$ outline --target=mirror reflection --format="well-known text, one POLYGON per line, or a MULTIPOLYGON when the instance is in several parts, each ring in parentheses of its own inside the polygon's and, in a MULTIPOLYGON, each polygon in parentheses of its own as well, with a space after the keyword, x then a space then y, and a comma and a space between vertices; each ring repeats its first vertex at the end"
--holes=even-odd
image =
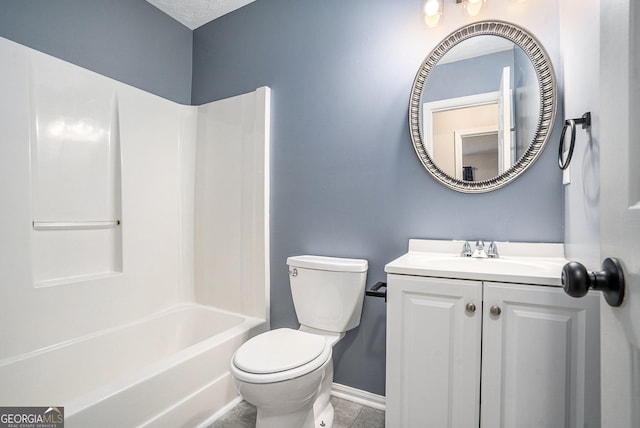
POLYGON ((424 86, 420 102, 421 133, 427 152, 435 164, 447 175, 462 181, 480 181, 492 179, 509 170, 527 150, 534 139, 540 113, 540 96, 536 72, 529 58, 521 48, 505 38, 493 35, 480 35, 462 41, 449 50, 432 69, 424 86))

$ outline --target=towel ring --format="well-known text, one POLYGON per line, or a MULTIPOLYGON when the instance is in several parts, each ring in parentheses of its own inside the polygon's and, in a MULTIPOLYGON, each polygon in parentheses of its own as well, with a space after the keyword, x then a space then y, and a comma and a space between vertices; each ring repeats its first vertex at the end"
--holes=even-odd
POLYGON ((561 133, 558 156, 558 165, 561 170, 565 170, 570 164, 574 149, 575 143, 575 124, 581 124, 583 129, 588 129, 591 125, 591 115, 589 111, 580 118, 574 119, 566 119, 561 133), (571 128, 571 135, 568 153, 566 159, 563 160, 564 146, 565 136, 566 132, 569 127, 571 128))

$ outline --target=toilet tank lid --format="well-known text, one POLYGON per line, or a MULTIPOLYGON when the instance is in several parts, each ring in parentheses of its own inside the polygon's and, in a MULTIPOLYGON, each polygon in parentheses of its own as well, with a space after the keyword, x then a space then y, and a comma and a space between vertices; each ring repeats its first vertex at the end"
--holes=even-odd
POLYGON ((329 271, 350 272, 366 272, 368 268, 368 264, 367 260, 361 259, 342 258, 308 255, 302 255, 298 256, 292 256, 287 258, 287 265, 291 267, 307 268, 312 269, 329 271))

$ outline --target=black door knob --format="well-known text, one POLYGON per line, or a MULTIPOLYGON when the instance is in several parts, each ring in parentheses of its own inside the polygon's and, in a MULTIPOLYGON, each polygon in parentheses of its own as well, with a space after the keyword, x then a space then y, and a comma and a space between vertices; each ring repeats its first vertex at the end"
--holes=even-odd
POLYGON ((606 258, 602 265, 602 271, 594 272, 590 272, 581 264, 577 262, 570 262, 563 267, 561 280, 564 290, 567 294, 573 297, 583 297, 590 289, 599 290, 603 292, 605 299, 609 305, 616 307, 621 305, 624 298, 625 284, 623 271, 620 262, 614 258, 606 258))

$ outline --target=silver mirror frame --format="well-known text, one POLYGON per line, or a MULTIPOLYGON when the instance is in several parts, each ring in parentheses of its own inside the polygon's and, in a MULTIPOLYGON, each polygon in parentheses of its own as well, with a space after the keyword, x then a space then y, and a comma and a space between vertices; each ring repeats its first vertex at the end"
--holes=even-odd
POLYGON ((414 149, 423 166, 442 184, 454 190, 467 193, 481 193, 495 190, 511 182, 526 170, 540 155, 550 136, 556 115, 557 93, 555 75, 550 58, 540 43, 530 33, 515 25, 500 21, 481 21, 463 27, 453 32, 434 48, 424 61, 418 71, 412 87, 409 106, 409 129, 414 149), (419 123, 421 99, 424 86, 432 70, 446 53, 457 44, 465 40, 480 35, 495 35, 509 40, 521 48, 532 62, 537 77, 540 94, 540 105, 537 129, 529 148, 513 166, 503 173, 489 180, 473 182, 459 180, 443 172, 433 161, 426 149, 419 123))

